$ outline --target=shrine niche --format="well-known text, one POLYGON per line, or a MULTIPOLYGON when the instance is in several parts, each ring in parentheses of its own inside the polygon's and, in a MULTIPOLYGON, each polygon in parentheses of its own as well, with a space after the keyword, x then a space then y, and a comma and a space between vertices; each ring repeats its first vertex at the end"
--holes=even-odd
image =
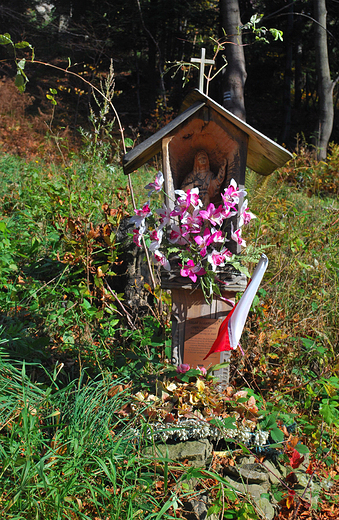
MULTIPOLYGON (((176 190, 187 190, 198 186, 200 196, 205 207, 210 203, 217 205, 221 200, 221 194, 233 178, 240 187, 244 187, 246 166, 263 175, 268 175, 292 157, 289 152, 258 132, 198 90, 194 90, 184 101, 181 113, 170 123, 129 152, 123 158, 124 174, 130 174, 161 151, 162 157, 162 170, 164 177, 164 190, 168 196, 166 203, 173 210, 176 190)), ((162 277, 162 288, 171 290, 172 298, 172 364, 184 363, 205 366, 204 358, 217 335, 220 320, 226 316, 232 307, 228 300, 234 300, 237 292, 245 290, 247 282, 246 277, 238 272, 226 270, 220 272, 221 286, 221 297, 215 296, 211 304, 207 304, 200 288, 182 276, 174 264, 170 272, 164 273, 162 277)), ((208 360, 208 365, 217 363, 226 359, 224 352, 208 360)), ((222 381, 227 381, 227 374, 223 372, 218 374, 222 381)), ((235 243, 231 252, 239 253, 239 245, 235 243)))
POLYGON ((216 113, 203 107, 199 111, 172 132, 163 140, 162 147, 164 162, 165 190, 172 199, 174 198, 174 190, 179 188, 185 190, 198 186, 205 206, 210 202, 217 203, 221 200, 220 193, 229 183, 233 177, 238 184, 243 185, 245 178, 246 158, 248 138, 246 133, 223 119, 216 113), (205 168, 204 177, 198 174, 198 170, 204 170, 203 166, 198 163, 205 160, 205 168))
POLYGON ((224 160, 216 175, 210 169, 209 157, 206 151, 201 149, 194 156, 193 168, 191 172, 185 176, 179 188, 184 191, 197 187, 199 188, 199 195, 203 203, 203 207, 207 207, 210 202, 217 202, 220 197, 221 189, 225 179, 226 173, 226 160, 224 160))
POLYGON ((246 166, 265 177, 284 164, 293 157, 288 151, 259 132, 198 90, 194 90, 184 100, 181 113, 171 122, 137 146, 123 157, 123 166, 125 174, 130 174, 151 159, 159 152, 163 153, 162 157, 164 174, 166 169, 170 166, 167 161, 172 161, 173 174, 174 180, 179 173, 177 163, 188 173, 192 170, 194 151, 201 149, 206 151, 209 156, 211 170, 216 173, 224 158, 228 159, 229 169, 232 162, 234 166, 234 179, 244 180, 246 166), (185 153, 192 147, 192 151, 189 157, 173 157, 172 150, 176 150, 176 154, 185 153), (243 151, 236 159, 236 148, 243 151), (177 135, 178 138, 169 147, 169 144, 177 135))

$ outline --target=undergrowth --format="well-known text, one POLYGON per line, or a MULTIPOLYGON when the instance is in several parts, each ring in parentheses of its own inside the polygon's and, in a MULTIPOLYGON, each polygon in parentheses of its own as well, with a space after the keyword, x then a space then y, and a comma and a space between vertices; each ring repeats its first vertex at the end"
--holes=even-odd
MULTIPOLYGON (((127 518, 185 518, 185 503, 191 499, 190 477, 198 479, 202 488, 209 489, 217 513, 227 508, 229 518, 257 519, 258 515, 250 501, 232 492, 217 472, 198 472, 167 459, 147 460, 133 436, 133 426, 143 424, 146 409, 131 409, 131 403, 139 391, 147 399, 161 383, 169 355, 170 340, 166 334, 167 316, 159 314, 159 305, 150 306, 146 316, 132 316, 119 282, 125 274, 121 253, 126 220, 132 211, 127 183, 119 163, 119 152, 111 149, 108 135, 93 111, 92 120, 103 133, 104 145, 93 153, 88 133, 83 132, 83 153, 76 156, 65 135, 51 133, 32 148, 27 141, 30 131, 41 132, 41 120, 26 119, 25 112, 31 100, 17 97, 7 106, 6 95, 0 103, 2 117, 2 154, 0 160, 0 341, 0 431, 1 441, 0 506, 7 518, 127 518), (19 145, 28 150, 30 161, 22 160, 19 145), (19 130, 13 128, 15 116, 19 130), (62 158, 54 162, 56 153, 62 158)), ((241 341, 245 355, 232 355, 232 389, 246 390, 259 403, 267 425, 288 444, 291 440, 285 426, 295 420, 296 437, 310 448, 312 464, 326 464, 331 472, 337 462, 339 416, 338 313, 339 238, 338 171, 339 146, 332 143, 327 163, 316 163, 306 146, 300 146, 294 159, 282 169, 265 179, 247 171, 247 190, 252 210, 257 216, 245 239, 255 246, 267 246, 268 270, 256 297, 241 341)), ((133 177, 137 201, 142 188, 154 175, 145 169, 133 177)), ((189 383, 177 389, 190 400, 193 394, 189 383)), ((292 493, 284 503, 286 514, 293 514, 292 493)), ((149 288, 151 299, 161 301, 160 291, 149 288)), ((6 83, 5 94, 12 91, 6 83)))

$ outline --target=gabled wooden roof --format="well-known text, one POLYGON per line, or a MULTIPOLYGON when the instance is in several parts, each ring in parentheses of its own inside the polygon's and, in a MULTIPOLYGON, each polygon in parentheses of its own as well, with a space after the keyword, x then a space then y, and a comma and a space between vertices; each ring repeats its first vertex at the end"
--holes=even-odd
POLYGON ((273 141, 256 130, 203 93, 198 90, 193 90, 185 99, 182 106, 182 111, 177 117, 164 127, 153 135, 137 146, 123 157, 123 166, 125 174, 129 174, 144 164, 161 150, 161 141, 165 137, 205 106, 219 113, 220 115, 243 131, 248 135, 247 166, 258 173, 264 175, 268 175, 278 168, 282 166, 293 157, 291 153, 273 141))

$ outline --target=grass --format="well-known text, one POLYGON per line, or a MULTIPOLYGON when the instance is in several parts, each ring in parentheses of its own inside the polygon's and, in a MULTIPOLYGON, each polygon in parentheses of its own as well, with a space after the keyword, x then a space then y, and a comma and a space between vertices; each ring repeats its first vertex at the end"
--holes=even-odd
MULTIPOLYGON (((120 412, 130 407, 131 395, 141 387, 149 391, 164 367, 165 338, 159 334, 159 324, 155 316, 145 316, 133 332, 102 282, 101 272, 108 273, 113 285, 119 262, 118 231, 122 218, 132 211, 126 187, 127 180, 117 163, 95 162, 72 155, 64 166, 35 159, 29 163, 11 154, 0 157, 0 303, 2 310, 0 321, 0 507, 8 519, 106 518, 148 519, 186 517, 180 500, 187 501, 192 493, 184 484, 190 470, 165 459, 157 464, 144 458, 140 446, 133 441, 134 418, 120 412)), ((251 209, 257 216, 245 239, 252 244, 267 247, 269 267, 251 311, 242 342, 246 354, 233 356, 233 385, 238 389, 249 386, 272 417, 296 416, 299 437, 310 449, 315 460, 327 462, 330 468, 337 460, 339 416, 337 394, 339 379, 337 359, 339 333, 338 314, 338 231, 339 205, 335 198, 337 149, 333 147, 329 163, 318 167, 308 159, 296 158, 298 168, 293 164, 265 179, 248 172, 247 187, 251 209), (325 183, 329 171, 332 182, 325 183)), ((247 501, 232 498, 228 504, 229 515, 253 519, 258 517, 247 501)), ((207 486, 218 505, 226 489, 217 474, 208 479, 199 473, 200 485, 207 486)), ((132 176, 138 205, 144 202, 143 186, 151 180, 152 170, 132 176)))
POLYGON ((21 369, 1 359, 0 374, 1 396, 1 446, 0 450, 1 464, 0 484, 1 488, 1 508, 6 517, 11 519, 58 518, 140 518, 140 512, 144 511, 150 489, 149 481, 143 477, 144 469, 137 461, 137 451, 131 437, 129 425, 124 424, 118 416, 118 412, 128 401, 128 393, 114 376, 107 373, 100 379, 73 382, 60 389, 56 382, 57 369, 49 385, 40 386, 31 382, 26 374, 24 364, 21 369))
POLYGON ((311 195, 306 191, 278 182, 278 173, 260 184, 253 174, 248 179, 251 206, 258 218, 251 231, 251 238, 256 244, 268 246, 269 267, 256 299, 247 338, 246 348, 259 359, 262 373, 262 383, 270 386, 270 375, 263 372, 273 370, 276 385, 284 387, 287 382, 293 386, 304 380, 311 368, 314 374, 328 373, 335 362, 339 340, 338 313, 338 276, 339 262, 338 253, 339 239, 337 223, 339 215, 339 206, 336 199, 325 196, 311 195), (305 344, 318 346, 306 349, 305 344), (284 359, 283 367, 278 361, 284 359))
MULTIPOLYGON (((121 219, 133 210, 128 199, 127 180, 119 167, 94 166, 83 161, 72 162, 68 168, 53 165, 49 166, 39 161, 28 163, 11 156, 3 156, 0 161, 2 199, 1 200, 0 248, 1 252, 0 297, 10 348, 27 361, 39 361, 45 350, 46 344, 53 342, 59 350, 72 351, 76 358, 79 348, 90 351, 89 357, 93 356, 93 342, 101 341, 95 330, 100 332, 99 321, 103 323, 103 328, 112 329, 119 315, 115 303, 106 298, 108 305, 103 307, 99 302, 105 292, 99 278, 95 274, 98 268, 106 269, 116 261, 119 253, 119 244, 116 239, 121 219), (10 339, 17 335, 16 343, 10 339)), ((147 182, 151 177, 146 173, 145 177, 147 182)))

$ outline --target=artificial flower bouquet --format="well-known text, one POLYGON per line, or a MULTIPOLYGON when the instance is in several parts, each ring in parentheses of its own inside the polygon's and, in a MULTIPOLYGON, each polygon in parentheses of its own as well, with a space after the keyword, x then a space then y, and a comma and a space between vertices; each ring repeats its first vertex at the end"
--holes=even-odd
POLYGON ((244 247, 246 243, 242 236, 242 227, 250 222, 255 217, 248 207, 246 198, 238 209, 240 199, 247 195, 246 191, 238 187, 233 178, 230 183, 221 195, 222 203, 217 207, 211 202, 205 209, 199 196, 199 188, 193 188, 186 191, 176 190, 173 210, 164 204, 160 209, 151 207, 150 197, 155 193, 161 192, 166 195, 162 188, 164 180, 163 174, 159 170, 154 181, 145 187, 148 191, 149 200, 139 209, 135 209, 135 215, 129 220, 134 224, 133 241, 137 246, 141 247, 143 237, 148 248, 156 262, 160 263, 165 270, 169 271, 174 268, 171 259, 176 257, 181 277, 190 279, 192 283, 200 282, 205 297, 208 302, 213 298, 213 294, 220 294, 219 285, 221 281, 218 276, 218 271, 229 266, 247 274, 246 269, 242 268, 238 256, 231 252, 228 244, 231 240, 244 247), (234 228, 234 217, 238 214, 238 229, 234 228), (225 229, 230 227, 230 235, 228 239, 225 229))

